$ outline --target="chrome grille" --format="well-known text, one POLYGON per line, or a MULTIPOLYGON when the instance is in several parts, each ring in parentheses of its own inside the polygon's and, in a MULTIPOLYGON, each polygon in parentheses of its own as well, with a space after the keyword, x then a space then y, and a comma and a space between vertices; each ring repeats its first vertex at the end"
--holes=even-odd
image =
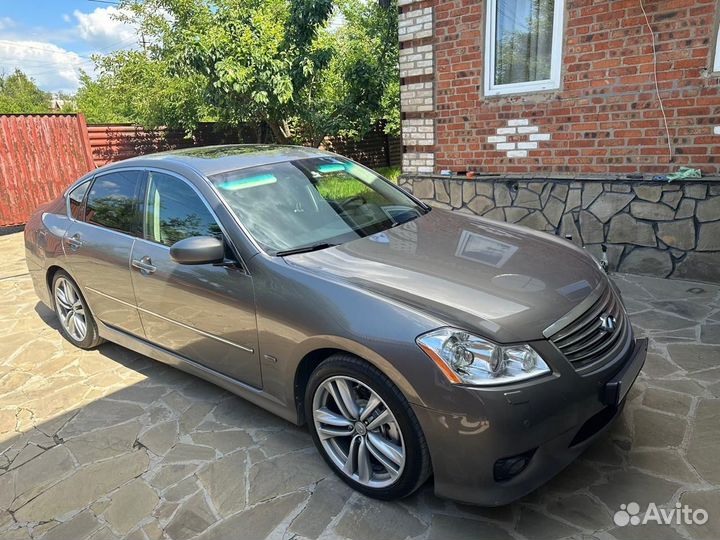
POLYGON ((632 338, 632 330, 620 300, 611 285, 607 285, 597 299, 584 313, 549 337, 551 341, 573 365, 577 370, 586 371, 598 368, 611 360, 623 350, 632 338), (609 332, 602 328, 601 316, 610 315, 615 318, 616 324, 614 331, 609 332))

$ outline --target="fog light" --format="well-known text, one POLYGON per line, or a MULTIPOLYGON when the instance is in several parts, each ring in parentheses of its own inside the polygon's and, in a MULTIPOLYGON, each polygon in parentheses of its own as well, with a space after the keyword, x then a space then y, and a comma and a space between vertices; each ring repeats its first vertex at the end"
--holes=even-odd
POLYGON ((532 457, 537 449, 533 449, 522 454, 501 459, 496 461, 494 465, 494 477, 495 481, 500 482, 507 481, 521 473, 527 467, 530 462, 532 457))

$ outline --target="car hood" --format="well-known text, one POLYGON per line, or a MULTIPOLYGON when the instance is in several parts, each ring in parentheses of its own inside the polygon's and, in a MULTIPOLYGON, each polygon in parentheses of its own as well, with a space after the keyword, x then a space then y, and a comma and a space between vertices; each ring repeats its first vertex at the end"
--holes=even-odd
POLYGON ((503 343, 543 339, 542 332, 583 300, 606 278, 588 254, 562 239, 521 227, 437 209, 425 215, 386 231, 324 250, 285 257, 288 264, 334 279, 339 279, 432 315, 444 324, 458 326, 503 343))

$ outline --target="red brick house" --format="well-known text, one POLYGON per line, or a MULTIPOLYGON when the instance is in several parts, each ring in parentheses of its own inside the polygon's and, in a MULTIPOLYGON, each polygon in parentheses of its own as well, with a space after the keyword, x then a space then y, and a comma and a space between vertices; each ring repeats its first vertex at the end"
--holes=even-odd
POLYGON ((400 0, 401 70, 408 172, 412 172, 411 157, 416 153, 431 161, 434 172, 475 170, 487 173, 534 173, 543 172, 610 175, 633 173, 666 173, 685 165, 701 168, 707 174, 720 175, 720 56, 717 52, 718 0, 425 0, 418 2, 400 0), (435 131, 433 138, 415 137, 415 128, 435 131))
POLYGON ((402 186, 438 206, 512 222, 567 236, 599 256, 604 244, 611 268, 625 271, 720 282, 720 0, 399 0, 399 26, 403 162, 402 186), (677 171, 682 165, 702 170, 703 178, 666 183, 651 178, 677 171))

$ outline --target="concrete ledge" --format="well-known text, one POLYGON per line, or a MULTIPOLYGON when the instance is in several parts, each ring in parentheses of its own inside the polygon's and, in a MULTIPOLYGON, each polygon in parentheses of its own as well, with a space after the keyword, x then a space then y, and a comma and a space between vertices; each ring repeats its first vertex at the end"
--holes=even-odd
POLYGON ((607 254, 611 269, 630 273, 720 283, 720 178, 706 178, 692 181, 656 182, 646 180, 581 177, 496 176, 474 177, 426 175, 406 176, 400 177, 399 184, 422 200, 436 206, 518 224, 563 236, 572 236, 572 241, 600 257, 602 243, 608 246, 607 254))

